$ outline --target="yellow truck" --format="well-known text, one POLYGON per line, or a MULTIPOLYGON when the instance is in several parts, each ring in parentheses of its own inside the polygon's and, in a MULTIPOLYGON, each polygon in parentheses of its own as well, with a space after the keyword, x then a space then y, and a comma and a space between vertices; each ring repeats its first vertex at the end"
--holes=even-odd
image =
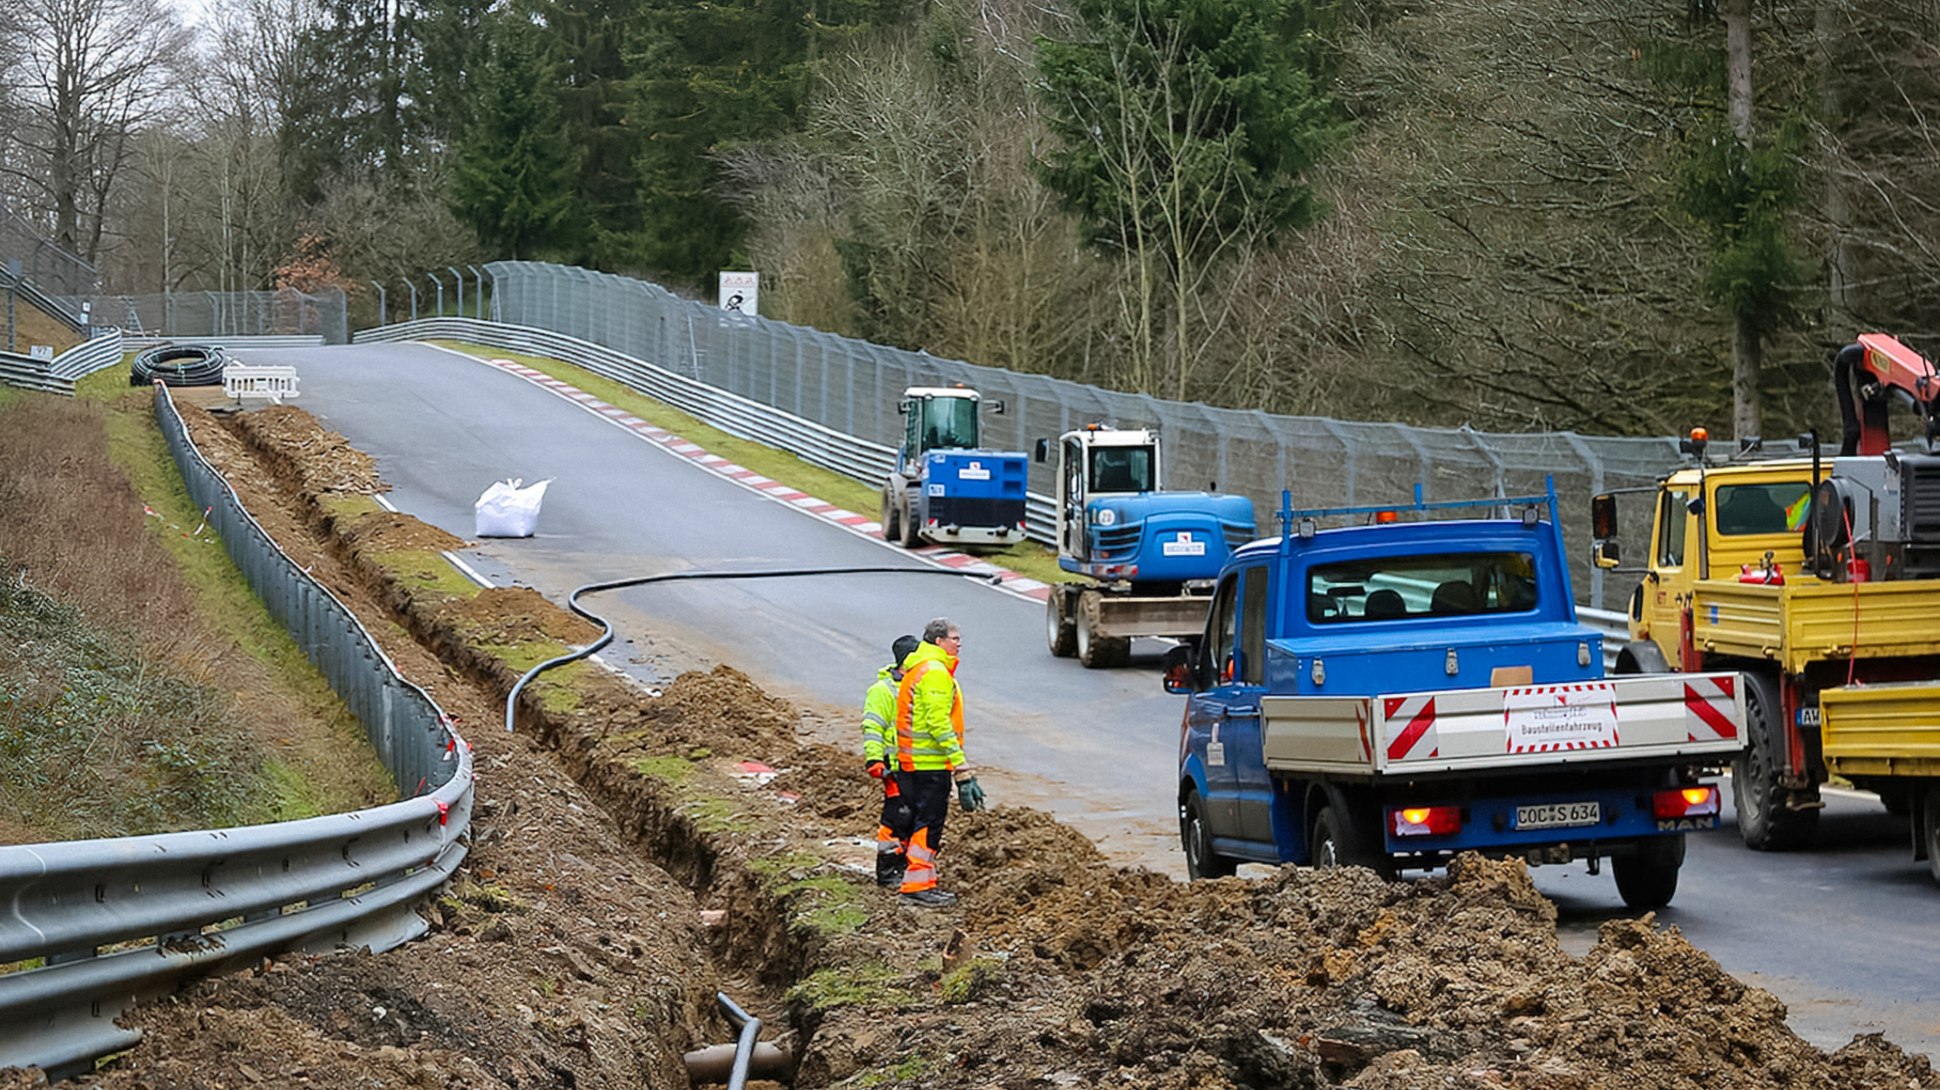
POLYGON ((1745 688, 1748 746, 1732 767, 1741 836, 1755 850, 1798 848, 1812 836, 1821 807, 1820 787, 1835 773, 1880 794, 1890 810, 1912 816, 1916 857, 1929 858, 1940 876, 1940 456, 1892 453, 1821 457, 1814 438, 1808 456, 1707 462, 1702 431, 1684 445, 1695 461, 1668 474, 1655 487, 1607 493, 1593 499, 1594 561, 1600 568, 1643 575, 1629 602, 1629 642, 1618 652, 1618 673, 1739 671, 1745 688), (1618 537, 1617 497, 1625 491, 1652 495, 1647 553, 1636 566, 1625 565, 1618 537))

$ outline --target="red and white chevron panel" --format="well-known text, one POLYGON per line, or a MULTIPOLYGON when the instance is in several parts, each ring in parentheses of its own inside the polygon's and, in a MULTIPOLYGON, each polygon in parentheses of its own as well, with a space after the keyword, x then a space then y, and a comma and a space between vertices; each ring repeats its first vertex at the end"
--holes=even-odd
POLYGON ((1735 675, 1716 677, 1699 677, 1685 681, 1684 688, 1688 741, 1728 740, 1738 738, 1738 730, 1732 718, 1735 709, 1735 675))
POLYGON ((1435 699, 1432 695, 1412 695, 1403 697, 1389 697, 1384 699, 1384 716, 1386 727, 1387 755, 1389 762, 1414 758, 1432 758, 1439 755, 1439 741, 1436 725, 1435 699))

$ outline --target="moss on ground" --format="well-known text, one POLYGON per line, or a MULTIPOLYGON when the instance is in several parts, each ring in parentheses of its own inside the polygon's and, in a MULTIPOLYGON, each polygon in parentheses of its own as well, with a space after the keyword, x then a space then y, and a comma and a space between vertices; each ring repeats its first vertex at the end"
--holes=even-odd
POLYGON ((462 574, 440 553, 423 550, 401 550, 367 554, 371 561, 386 569, 396 581, 414 590, 444 598, 463 600, 475 597, 483 588, 462 574))
MULTIPOLYGON (((694 763, 677 756, 659 756, 634 759, 628 763, 636 771, 642 774, 676 786, 686 781, 694 771, 694 763)), ((623 744, 625 739, 615 739, 623 744)))
POLYGON ((817 971, 790 989, 786 996, 789 1002, 812 1010, 823 1011, 848 1006, 875 1008, 908 1006, 916 1003, 918 999, 900 973, 886 962, 870 961, 817 971))

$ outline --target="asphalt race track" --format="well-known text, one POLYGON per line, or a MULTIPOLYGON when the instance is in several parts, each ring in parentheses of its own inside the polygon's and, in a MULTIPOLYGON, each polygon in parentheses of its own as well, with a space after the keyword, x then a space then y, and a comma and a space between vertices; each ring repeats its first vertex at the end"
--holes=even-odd
MULTIPOLYGON (((963 627, 968 750, 995 802, 1045 807, 1093 837, 1118 863, 1146 865, 1182 878, 1172 788, 1181 704, 1161 691, 1149 658, 1119 670, 1089 671, 1046 652, 1042 605, 968 580, 876 575, 635 588, 585 602, 613 620, 623 641, 602 657, 649 680, 726 661, 823 720, 828 739, 857 746, 853 717, 893 638, 943 614, 963 627)), ((535 538, 486 540, 460 555, 495 583, 529 585, 558 602, 584 583, 677 570, 920 564, 907 554, 712 474, 530 383, 452 353, 413 344, 244 352, 243 356, 300 368, 300 405, 377 459, 395 507, 470 540, 475 499, 495 478, 551 479, 535 538)), ((1847 792, 1832 795, 1816 847, 1790 855, 1744 849, 1728 814, 1725 829, 1692 837, 1676 900, 1657 920, 1676 927, 1741 981, 1769 989, 1787 1003, 1793 1029, 1828 1051, 1861 1033, 1880 1033, 1908 1050, 1940 1058, 1940 1001, 1930 983, 1940 960, 1940 888, 1912 858, 1904 826, 1869 796, 1847 792)), ((1538 886, 1558 903, 1563 944, 1577 954, 1588 948, 1601 921, 1626 914, 1608 871, 1593 877, 1579 864, 1534 869, 1538 886)))

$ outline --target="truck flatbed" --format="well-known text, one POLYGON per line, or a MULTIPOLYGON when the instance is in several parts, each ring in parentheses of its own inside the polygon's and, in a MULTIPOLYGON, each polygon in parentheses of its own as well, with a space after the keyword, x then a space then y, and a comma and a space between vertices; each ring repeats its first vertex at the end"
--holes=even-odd
POLYGON ((1587 682, 1397 693, 1352 697, 1263 696, 1263 757, 1268 770, 1284 772, 1419 776, 1644 759, 1683 758, 1696 762, 1728 762, 1743 747, 1736 724, 1743 723, 1743 696, 1734 673, 1614 678, 1587 682))

